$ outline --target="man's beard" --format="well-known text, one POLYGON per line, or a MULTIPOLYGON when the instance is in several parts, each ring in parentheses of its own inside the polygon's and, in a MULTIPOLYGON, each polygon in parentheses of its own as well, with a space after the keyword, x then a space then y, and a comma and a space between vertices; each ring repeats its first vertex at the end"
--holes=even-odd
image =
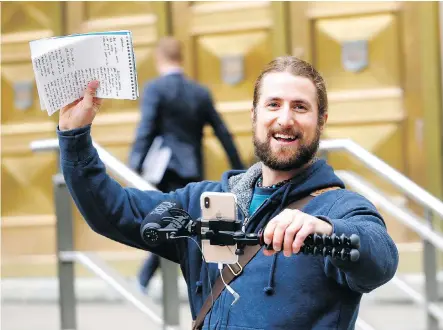
MULTIPOLYGON (((318 126, 313 141, 309 144, 305 144, 300 141, 300 144, 294 153, 294 147, 286 146, 288 147, 281 147, 281 153, 293 152, 291 156, 283 158, 279 156, 271 150, 271 143, 272 135, 276 132, 270 132, 265 142, 259 141, 256 135, 256 128, 254 122, 253 133, 253 139, 255 150, 255 154, 264 165, 273 170, 280 171, 288 171, 300 168, 307 164, 314 159, 319 147, 321 133, 320 126, 318 126)), ((285 134, 291 134, 297 136, 301 140, 303 138, 301 134, 293 134, 290 132, 279 132, 285 134)))

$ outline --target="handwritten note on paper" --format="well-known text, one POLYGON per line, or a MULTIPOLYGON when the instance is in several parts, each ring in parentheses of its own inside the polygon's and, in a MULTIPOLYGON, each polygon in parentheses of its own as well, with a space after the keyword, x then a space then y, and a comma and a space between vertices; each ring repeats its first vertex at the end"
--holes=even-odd
POLYGON ((137 77, 135 68, 134 57, 130 33, 117 33, 112 33, 77 35, 72 37, 65 37, 54 41, 56 47, 42 51, 35 44, 31 46, 31 52, 36 54, 32 60, 42 107, 46 109, 50 115, 62 107, 82 97, 88 82, 92 80, 99 80, 100 86, 97 91, 97 96, 104 98, 129 99, 136 99, 138 95, 137 77))

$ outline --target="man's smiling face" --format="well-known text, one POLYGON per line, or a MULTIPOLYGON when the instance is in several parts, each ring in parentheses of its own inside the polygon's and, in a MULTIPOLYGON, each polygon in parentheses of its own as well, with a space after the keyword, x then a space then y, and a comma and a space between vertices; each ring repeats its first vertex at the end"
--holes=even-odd
POLYGON ((269 72, 262 79, 258 101, 255 109, 252 109, 254 142, 256 155, 266 166, 274 170, 287 171, 300 168, 311 160, 317 152, 324 120, 320 120, 317 99, 317 92, 314 83, 308 78, 293 75, 288 72, 269 72))

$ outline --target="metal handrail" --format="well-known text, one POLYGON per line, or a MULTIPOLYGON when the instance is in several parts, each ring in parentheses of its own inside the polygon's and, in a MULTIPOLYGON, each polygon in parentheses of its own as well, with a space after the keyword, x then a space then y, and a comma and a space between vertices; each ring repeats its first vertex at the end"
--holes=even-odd
POLYGON ((378 207, 383 209, 392 216, 404 225, 411 229, 424 239, 427 240, 440 250, 443 251, 443 235, 434 231, 420 218, 416 215, 398 206, 386 197, 374 187, 371 187, 368 183, 364 183, 363 180, 356 175, 347 171, 342 171, 338 170, 334 172, 342 179, 345 184, 349 185, 349 187, 365 196, 370 200, 378 205, 378 207))
MULTIPOLYGON (((171 261, 161 258, 161 263, 163 283, 163 320, 159 315, 159 311, 154 311, 152 305, 148 305, 146 300, 125 283, 122 276, 109 267, 99 258, 93 254, 75 251, 71 245, 67 250, 60 250, 59 243, 57 248, 60 267, 65 267, 62 275, 59 271, 59 282, 73 281, 73 271, 69 263, 78 262, 84 265, 117 291, 123 297, 157 324, 162 325, 164 330, 172 330, 177 328, 173 325, 178 323, 179 308, 177 282, 178 270, 175 264, 171 261), (170 278, 174 278, 173 283, 170 278)), ((98 144, 93 142, 100 158, 114 177, 123 181, 125 185, 145 191, 150 190, 158 190, 98 144)), ((64 297, 60 300, 60 308, 62 328, 66 327, 75 329, 75 306, 72 302, 73 291, 71 283, 66 286, 60 285, 60 295, 64 297)), ((59 149, 58 139, 49 139, 31 142, 30 148, 35 152, 54 151, 59 149)), ((63 220, 58 218, 63 215, 57 214, 57 231, 73 231, 66 228, 62 229, 63 223, 72 223, 72 219, 69 211, 65 209, 64 212, 55 212, 64 214, 63 220)), ((67 189, 58 187, 63 180, 60 174, 55 175, 57 183, 57 189, 67 189)), ((57 200, 63 197, 56 197, 56 210, 58 204, 57 200)), ((58 241, 61 239, 57 233, 58 241)))
MULTIPOLYGON (((439 299, 438 288, 438 283, 436 278, 437 268, 437 261, 436 248, 442 249, 441 239, 437 239, 436 233, 432 230, 434 215, 443 216, 443 202, 413 182, 405 176, 356 143, 349 139, 338 139, 336 140, 325 140, 320 142, 320 151, 346 151, 355 158, 361 161, 364 165, 398 189, 410 198, 424 207, 424 213, 428 228, 414 226, 413 223, 406 212, 406 217, 402 217, 403 223, 409 226, 410 228, 419 233, 423 240, 423 253, 425 281, 425 299, 417 300, 415 295, 411 295, 411 289, 407 292, 414 301, 422 303, 426 306, 427 318, 427 329, 430 330, 438 329, 440 323, 443 319, 442 311, 437 308, 435 302, 439 299)), ((399 281, 394 280, 392 283, 399 285, 399 281)), ((399 209, 396 215, 400 214, 403 210, 399 209)), ((389 211, 394 211, 388 207, 389 211)))
POLYGON ((376 330, 373 327, 366 322, 359 318, 357 318, 356 322, 356 326, 358 329, 365 330, 376 330))
MULTIPOLYGON (((384 178, 397 188, 420 204, 432 210, 443 217, 443 203, 437 198, 422 188, 402 174, 362 147, 350 139, 337 139, 333 140, 321 140, 320 145, 320 151, 346 151, 362 162, 369 168, 384 178)), ((148 183, 124 164, 110 154, 98 144, 94 142, 96 148, 100 157, 107 167, 112 170, 114 174, 125 180, 129 185, 142 190, 156 190, 156 188, 148 183)), ((32 141, 31 146, 32 151, 40 151, 57 150, 59 146, 57 139, 47 139, 47 140, 32 141)))
MULTIPOLYGON (((93 142, 94 147, 96 148, 100 158, 113 173, 116 177, 124 181, 129 186, 142 190, 157 190, 154 186, 150 184, 141 177, 135 172, 133 171, 122 162, 112 155, 97 143, 93 142)), ((58 139, 48 139, 44 140, 39 140, 31 142, 30 146, 31 150, 35 152, 53 151, 59 149, 59 144, 58 139)))
POLYGON ((102 260, 93 253, 70 251, 62 251, 60 254, 60 258, 64 261, 75 261, 80 263, 107 283, 138 309, 145 314, 158 325, 163 326, 167 329, 173 330, 177 328, 173 327, 170 327, 164 324, 163 319, 159 316, 160 314, 158 310, 154 310, 153 306, 147 306, 147 302, 145 298, 142 294, 128 288, 129 283, 121 280, 124 278, 110 273, 115 273, 110 268, 110 267, 103 264, 102 260))
POLYGON ((370 169, 380 176, 381 176, 397 188, 414 200, 424 206, 432 210, 443 218, 443 202, 422 188, 402 174, 362 147, 350 139, 336 139, 334 140, 323 140, 320 144, 320 150, 325 151, 345 151, 351 154, 365 164, 370 169))
MULTIPOLYGON (((428 240, 436 247, 443 251, 443 235, 434 232, 426 225, 414 214, 403 209, 394 203, 375 188, 356 175, 347 171, 336 171, 336 173, 343 181, 347 185, 355 191, 365 196, 379 207, 405 225, 418 233, 422 238, 429 237, 428 240)), ((428 313, 443 323, 443 310, 436 304, 432 302, 427 302, 424 296, 422 295, 396 276, 395 275, 391 282, 393 284, 404 292, 416 303, 424 306, 428 313)))
POLYGON ((395 275, 391 282, 399 288, 409 296, 415 303, 423 306, 427 309, 428 313, 435 317, 439 322, 443 322, 443 309, 435 303, 430 302, 426 302, 425 297, 415 290, 405 282, 396 276, 395 275))

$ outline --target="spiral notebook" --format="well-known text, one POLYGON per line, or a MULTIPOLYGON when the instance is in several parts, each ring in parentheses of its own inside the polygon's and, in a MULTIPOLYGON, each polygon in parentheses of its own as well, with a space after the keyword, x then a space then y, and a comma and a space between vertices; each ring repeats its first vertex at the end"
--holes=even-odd
POLYGON ((46 110, 49 117, 63 107, 82 97, 88 82, 97 79, 100 83, 96 96, 102 98, 137 100, 139 94, 135 58, 131 31, 110 31, 79 34, 35 40, 30 42, 32 63, 42 112, 46 110))

